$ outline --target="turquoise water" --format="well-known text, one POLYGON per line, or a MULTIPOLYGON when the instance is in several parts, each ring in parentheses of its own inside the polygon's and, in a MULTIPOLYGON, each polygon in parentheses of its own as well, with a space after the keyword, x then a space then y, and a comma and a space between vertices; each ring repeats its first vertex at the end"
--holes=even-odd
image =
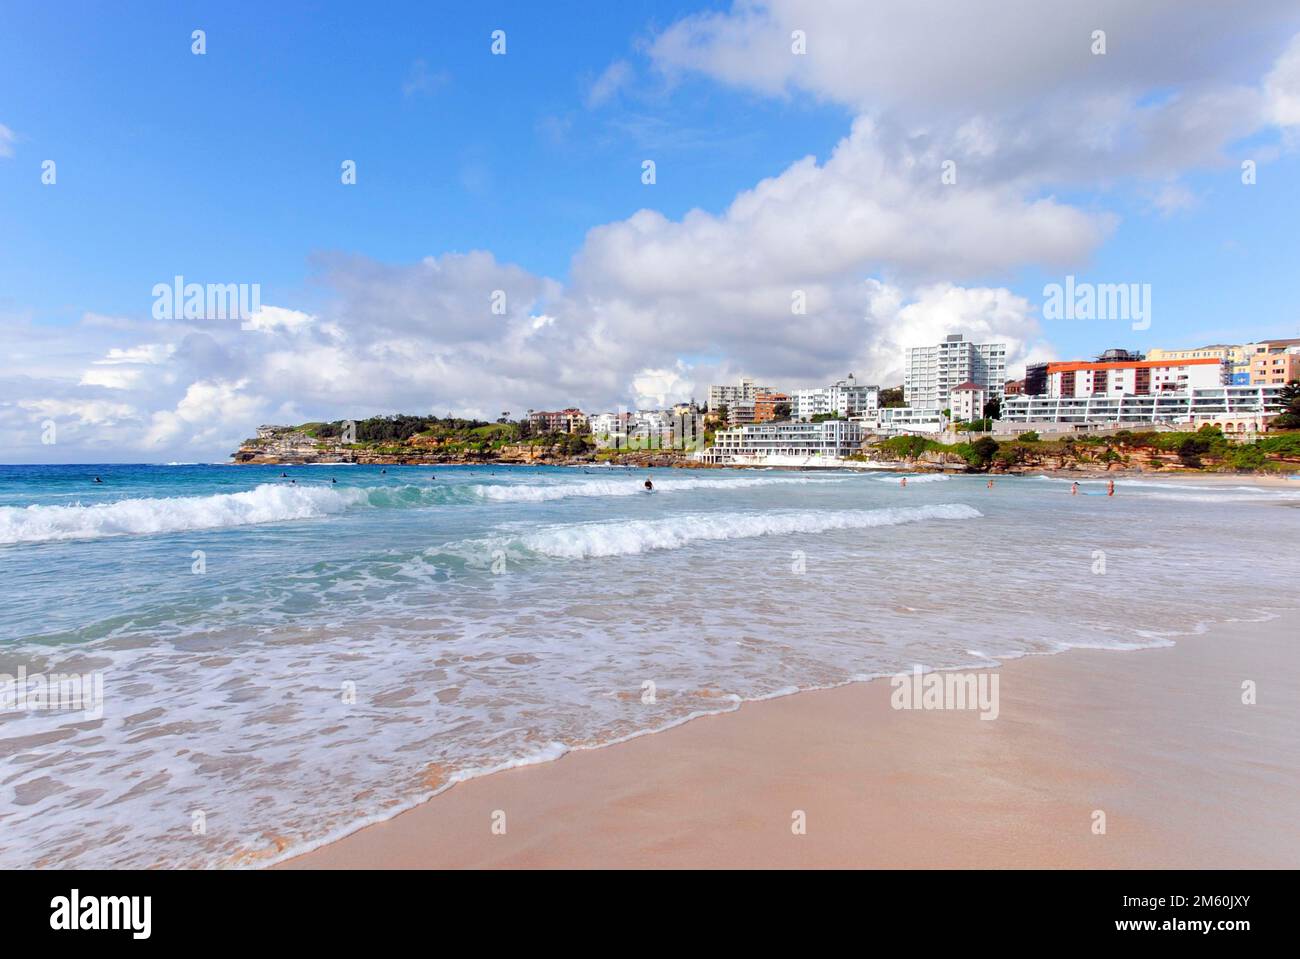
POLYGON ((102 715, 65 710, 0 709, 0 866, 232 865, 268 862, 404 808, 458 778, 651 731, 747 700, 924 666, 972 666, 1082 645, 1127 649, 1164 644, 1216 621, 1283 615, 1298 576, 1299 489, 1262 490, 1224 479, 1207 488, 1168 480, 1120 481, 1117 497, 1070 497, 1068 481, 1039 478, 915 478, 903 490, 893 474, 537 468, 128 466, 0 467, 0 674, 99 674, 103 684, 102 715))

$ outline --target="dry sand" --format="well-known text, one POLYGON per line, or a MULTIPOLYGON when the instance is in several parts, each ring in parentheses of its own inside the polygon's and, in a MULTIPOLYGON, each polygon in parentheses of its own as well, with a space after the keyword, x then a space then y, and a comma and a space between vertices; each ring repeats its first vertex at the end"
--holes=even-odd
POLYGON ((1000 718, 982 721, 976 712, 894 710, 886 680, 764 701, 606 748, 573 752, 552 763, 502 772, 460 784, 416 809, 287 862, 279 868, 457 867, 1300 867, 1300 651, 1294 614, 1263 624, 1234 624, 1179 641, 1176 647, 1136 651, 1079 650, 1010 662, 1000 669, 1000 718), (1244 680, 1257 683, 1257 704, 1242 704, 1244 680), (791 831, 795 810, 806 813, 806 835, 791 831), (506 834, 492 833, 493 813, 505 812, 506 834), (1092 832, 1096 809, 1107 816, 1104 836, 1092 832))

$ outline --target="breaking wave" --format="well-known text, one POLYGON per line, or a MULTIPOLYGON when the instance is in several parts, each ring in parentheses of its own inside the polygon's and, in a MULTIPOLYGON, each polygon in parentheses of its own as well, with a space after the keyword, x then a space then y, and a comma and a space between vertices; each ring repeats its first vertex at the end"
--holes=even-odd
MULTIPOLYGON (((503 502, 542 502, 574 497, 631 496, 644 495, 643 481, 639 479, 599 480, 550 485, 481 485, 473 487, 476 494, 485 499, 503 502)), ((843 479, 797 477, 784 478, 684 479, 654 479, 654 491, 670 492, 707 489, 723 490, 778 485, 843 482, 843 479)))
POLYGON ((25 507, 0 507, 0 544, 31 543, 125 535, 139 535, 220 528, 316 518, 340 512, 368 501, 370 490, 358 488, 262 484, 249 491, 202 496, 125 499, 109 503, 89 505, 33 505, 25 507))
POLYGON ((981 517, 980 511, 964 504, 941 504, 928 506, 864 510, 808 511, 781 513, 740 513, 698 514, 654 520, 589 523, 553 527, 519 535, 497 545, 557 558, 579 559, 637 554, 655 550, 677 549, 702 540, 726 540, 764 536, 890 526, 928 520, 959 520, 981 517))

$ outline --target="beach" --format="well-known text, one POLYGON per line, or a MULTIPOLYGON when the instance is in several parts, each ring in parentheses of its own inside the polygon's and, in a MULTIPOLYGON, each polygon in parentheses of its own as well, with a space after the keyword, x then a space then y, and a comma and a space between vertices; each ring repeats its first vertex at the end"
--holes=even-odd
POLYGON ((469 468, 99 464, 95 467, 0 467, 0 556, 10 588, 0 630, 0 670, 26 690, 82 688, 90 697, 0 711, 0 769, 6 784, 0 866, 256 868, 280 863, 398 865, 1158 864, 1185 861, 1296 864, 1286 833, 1297 784, 1276 770, 1300 768, 1277 728, 1294 729, 1294 597, 1297 484, 1122 476, 1112 498, 1103 477, 1021 477, 899 474, 663 469, 593 475, 560 467, 469 468), (887 677, 920 669, 1000 685, 996 720, 967 711, 894 711, 887 677), (1236 705, 1245 678, 1261 683, 1257 706, 1236 705), (1107 813, 1107 834, 1091 835, 1093 810, 1107 813))
POLYGON ((883 679, 744 704, 735 712, 700 718, 667 731, 460 783, 421 806, 287 862, 281 868, 825 867, 924 868, 1295 868, 1300 865, 1300 741, 1300 676, 1294 668, 1297 633, 1293 618, 1229 623, 1163 648, 1126 651, 1080 649, 1010 661, 1000 668, 1000 715, 990 721, 971 711, 891 709, 891 685, 883 679), (1242 682, 1257 682, 1257 703, 1242 703, 1242 682), (806 833, 794 833, 797 811, 805 813, 806 833), (1105 833, 1095 833, 1098 810, 1105 814, 1105 833))

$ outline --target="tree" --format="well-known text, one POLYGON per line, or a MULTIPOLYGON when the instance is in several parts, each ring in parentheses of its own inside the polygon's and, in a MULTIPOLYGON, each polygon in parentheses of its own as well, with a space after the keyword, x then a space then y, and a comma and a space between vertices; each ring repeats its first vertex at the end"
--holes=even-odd
POLYGON ((1300 417, 1300 381, 1293 380, 1284 385, 1279 392, 1279 398, 1281 402, 1283 415, 1289 414, 1294 417, 1300 417))
POLYGON ((986 469, 999 449, 998 443, 990 437, 981 437, 970 445, 970 452, 967 459, 970 464, 978 469, 986 469))
POLYGON ((989 400, 984 404, 983 411, 983 415, 985 419, 994 420, 999 419, 1001 414, 1001 400, 995 396, 989 400))
POLYGON ((897 387, 880 389, 878 400, 881 408, 896 408, 904 406, 904 391, 902 386, 897 387))
POLYGON ((791 404, 787 402, 781 402, 774 405, 774 417, 778 420, 788 420, 791 415, 791 404))

